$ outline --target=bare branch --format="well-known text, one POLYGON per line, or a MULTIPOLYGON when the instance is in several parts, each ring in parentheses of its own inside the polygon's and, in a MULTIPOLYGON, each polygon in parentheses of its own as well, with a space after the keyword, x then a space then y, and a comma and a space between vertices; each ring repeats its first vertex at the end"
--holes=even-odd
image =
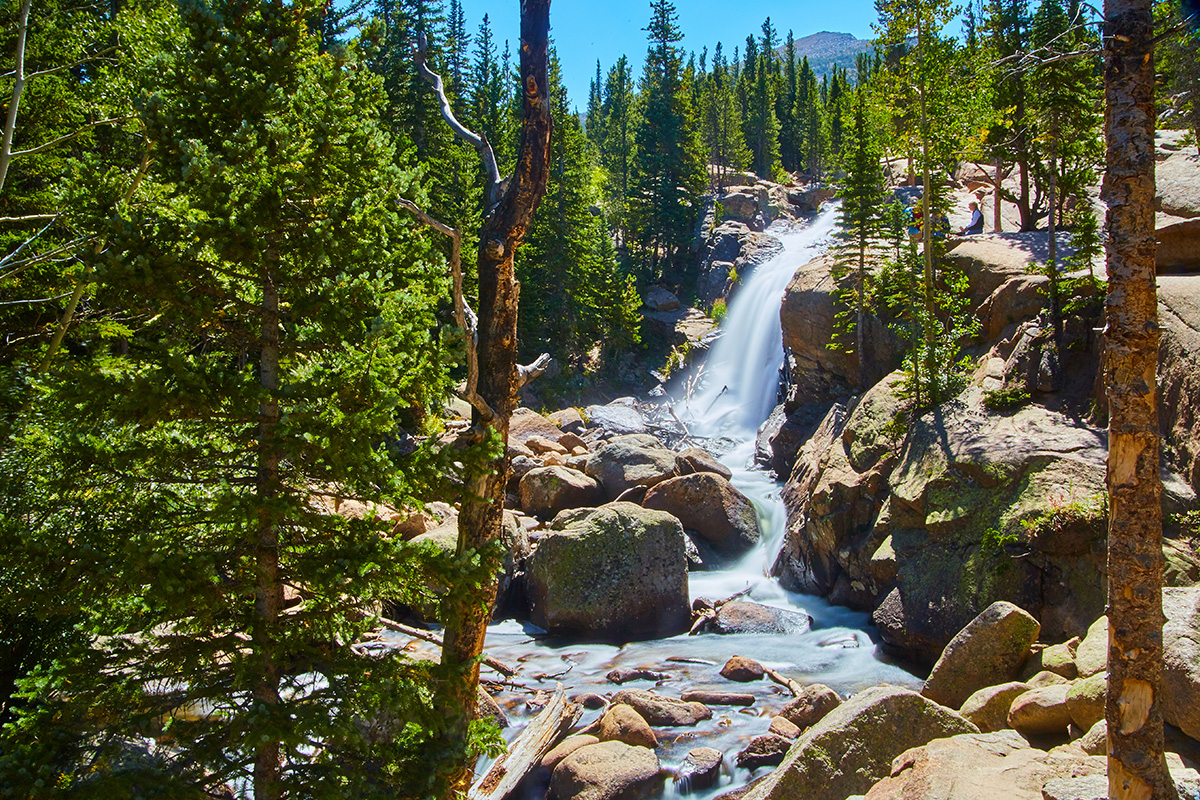
POLYGON ((426 82, 432 86, 439 101, 442 116, 454 133, 477 150, 483 162, 488 179, 487 204, 489 208, 499 202, 503 188, 499 171, 493 150, 486 137, 476 134, 468 129, 457 119, 447 98, 441 76, 431 70, 426 63, 427 39, 423 31, 419 34, 418 47, 414 59, 418 72, 426 82))
POLYGON ((461 236, 460 232, 433 217, 405 198, 400 198, 397 203, 422 221, 450 238, 452 242, 451 263, 455 322, 464 332, 467 354, 467 379, 465 387, 460 396, 465 400, 489 423, 496 416, 489 405, 478 393, 477 317, 465 301, 461 263, 461 236))
POLYGON ((113 45, 84 58, 78 60, 74 62, 44 69, 27 74, 28 79, 56 73, 78 67, 101 58, 107 54, 116 50, 117 46, 113 45))
POLYGON ((111 118, 91 123, 73 132, 31 148, 24 150, 12 152, 11 157, 30 155, 42 152, 76 138, 91 129, 102 125, 127 121, 136 117, 130 116, 111 118))
MULTIPOLYGON (((439 647, 443 645, 442 638, 433 633, 401 624, 387 618, 379 617, 377 621, 381 627, 396 632, 438 645, 439 647)), ((518 673, 515 669, 489 656, 483 656, 482 662, 506 677, 513 677, 518 673)))
POLYGON ((530 381, 544 373, 552 361, 551 356, 547 353, 542 353, 535 361, 528 365, 517 365, 517 377, 516 388, 519 389, 530 381))
POLYGON ((71 296, 72 293, 68 292, 57 296, 47 298, 6 301, 0 302, 0 306, 18 305, 25 304, 36 304, 52 302, 58 300, 71 296))
POLYGON ((27 80, 24 70, 25 53, 29 24, 29 17, 32 0, 24 0, 19 13, 18 32, 15 57, 14 84, 0 144, 0 190, 3 189, 11 158, 12 141, 16 126, 20 100, 27 80))

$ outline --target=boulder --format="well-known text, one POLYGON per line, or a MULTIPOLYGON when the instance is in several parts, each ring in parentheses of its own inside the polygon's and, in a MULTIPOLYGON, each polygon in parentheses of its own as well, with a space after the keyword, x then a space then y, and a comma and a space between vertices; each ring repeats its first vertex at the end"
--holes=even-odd
MULTIPOLYGON (((1179 473, 1193 489, 1200 490, 1200 374, 1200 275, 1160 276, 1158 280, 1158 319, 1161 330, 1158 373, 1160 400, 1160 427, 1163 437, 1164 461, 1179 473)), ((1200 254, 1200 245, 1192 251, 1200 254)))
POLYGON ((1107 683, 1106 673, 1098 673, 1089 677, 1077 681, 1070 685, 1066 698, 1068 712, 1072 722, 1081 730, 1086 731, 1093 727, 1097 721, 1104 719, 1107 683))
POLYGON ((566 738, 547 753, 542 759, 541 766, 552 771, 562 760, 579 749, 586 746, 599 743, 599 738, 589 734, 577 734, 566 738))
POLYGON ((625 704, 631 707, 648 723, 655 726, 691 726, 712 717, 712 711, 701 703, 680 700, 668 697, 647 690, 625 689, 614 694, 611 700, 611 704, 625 704))
POLYGON ((1081 749, 1089 755, 1098 756, 1107 756, 1107 722, 1102 718, 1092 725, 1078 742, 1081 749))
POLYGON ((914 692, 900 688, 884 686, 865 690, 833 710, 792 744, 780 766, 745 796, 747 800, 802 798, 806 800, 844 800, 847 796, 866 793, 872 785, 889 774, 892 761, 903 752, 936 739, 962 733, 977 733, 975 726, 956 713, 944 708, 914 692))
POLYGON ((925 696, 947 707, 959 708, 975 691, 1013 679, 1028 656, 1030 647, 1038 638, 1040 625, 1031 615, 1011 603, 1000 601, 989 606, 951 640, 936 663, 922 691, 925 696))
POLYGON ((723 759, 722 752, 710 747, 700 747, 689 750, 678 770, 674 779, 678 793, 684 795, 705 790, 716 785, 719 778, 723 759))
POLYGON ((1028 678, 1042 671, 1047 671, 1060 675, 1069 681, 1078 677, 1078 670, 1075 663, 1074 656, 1080 640, 1075 638, 1069 642, 1050 645, 1034 652, 1027 661, 1021 673, 1022 678, 1028 678))
POLYGON ((676 457, 674 452, 658 446, 646 446, 641 439, 634 440, 618 436, 601 447, 589 457, 586 469, 588 475, 599 481, 610 499, 615 499, 627 490, 635 486, 652 486, 676 475, 676 457))
POLYGON ((670 636, 688 629, 690 614, 688 601, 686 549, 682 527, 673 516, 627 503, 614 503, 592 512, 543 537, 527 566, 527 588, 531 604, 531 621, 549 632, 606 640, 622 641, 670 636))
POLYGON ((1045 670, 1043 670, 1024 681, 1031 688, 1043 688, 1054 685, 1069 684, 1071 681, 1061 675, 1045 670))
POLYGON ((519 490, 522 508, 528 514, 542 518, 551 517, 565 509, 595 506, 605 500, 604 491, 598 482, 586 474, 561 466, 550 466, 530 470, 520 479, 519 490))
POLYGON ((567 408, 552 413, 548 415, 548 419, 563 431, 578 434, 582 433, 585 430, 586 426, 582 417, 578 410, 574 408, 567 408))
POLYGON ((756 661, 742 656, 735 655, 730 658, 722 668, 720 672, 721 676, 729 680, 740 682, 747 682, 761 680, 764 675, 763 665, 756 661))
POLYGON ((804 613, 767 606, 747 601, 735 600, 724 603, 713 618, 703 627, 705 631, 721 634, 752 633, 774 633, 781 634, 804 633, 811 629, 812 618, 804 613))
POLYGON ((736 759, 738 766, 746 769, 753 770, 761 766, 775 766, 781 763, 792 744, 792 740, 783 736, 771 733, 754 737, 746 748, 738 753, 736 759))
POLYGON ((636 409, 628 405, 615 402, 605 405, 591 405, 586 408, 585 412, 592 427, 598 427, 607 432, 614 435, 635 434, 646 432, 647 427, 644 419, 636 409))
POLYGON ((654 311, 671 311, 679 308, 680 304, 678 297, 666 288, 659 285, 653 285, 643 298, 645 305, 654 311))
MULTIPOLYGON (((501 531, 501 541, 506 551, 498 579, 495 609, 497 614, 507 613, 514 603, 518 574, 532 551, 532 545, 528 533, 512 512, 505 511, 501 531)), ((457 546, 458 538, 458 520, 453 516, 437 527, 413 539, 413 543, 429 543, 446 553, 453 553, 457 546)), ((420 616, 430 621, 434 620, 434 608, 413 609, 420 616)), ((435 591, 444 591, 434 586, 435 591)))
POLYGON ((656 749, 659 743, 653 731, 647 723, 632 707, 622 703, 610 705, 598 722, 598 734, 601 741, 620 741, 631 745, 656 749))
POLYGON ((511 416, 509 424, 509 445, 524 445, 531 436, 540 436, 553 442, 557 441, 561 431, 551 420, 530 409, 521 407, 515 410, 511 416))
POLYGON ((1089 677, 1106 670, 1107 666, 1108 640, 1108 621, 1106 616, 1101 616, 1090 625, 1076 652, 1075 661, 1079 677, 1089 677))
MULTIPOLYGON (((1045 781, 1041 793, 1042 800, 1107 800, 1110 796, 1108 778, 1101 774, 1088 775, 1069 778, 1056 778, 1045 781)), ((1184 767, 1180 764, 1173 765, 1168 761, 1169 773, 1175 784, 1176 793, 1179 798, 1192 798, 1200 796, 1200 774, 1196 770, 1184 767)))
POLYGON ((755 509, 749 499, 730 484, 728 480, 713 472, 698 472, 657 482, 649 489, 643 502, 644 507, 668 512, 679 519, 684 528, 695 532, 720 555, 731 557, 742 555, 757 544, 761 534, 755 509))
POLYGON ((779 479, 786 480, 801 449, 823 417, 823 412, 814 418, 812 406, 803 407, 790 414, 784 404, 778 404, 758 430, 756 441, 755 458, 758 463, 774 471, 779 479))
POLYGON ((720 690, 700 689, 692 689, 682 693, 680 698, 684 701, 697 702, 707 706, 718 705, 741 706, 752 706, 756 700, 755 695, 748 693, 729 692, 720 690))
POLYGON ((817 723, 842 703, 841 697, 825 684, 811 684, 802 688, 801 693, 784 706, 779 715, 801 729, 805 729, 817 723))
POLYGON ((1164 719, 1194 739, 1200 740, 1200 586, 1188 588, 1167 588, 1163 594, 1163 606, 1166 617, 1163 633, 1164 659, 1160 690, 1164 719))
POLYGON ((727 480, 732 479, 732 471, 703 449, 693 447, 678 452, 676 458, 677 469, 681 475, 707 472, 719 475, 727 480))
POLYGON ((935 740, 924 746, 905 753, 893 762, 890 775, 875 785, 866 795, 866 800, 952 800, 1043 800, 1042 787, 1050 781, 1081 776, 1105 776, 1105 760, 1055 751, 1049 753, 1029 746, 1028 742, 1015 731, 1006 730, 998 732, 957 736, 935 740))
POLYGON ((1181 131, 1158 130, 1156 134, 1156 205, 1161 212, 1185 219, 1200 218, 1200 157, 1197 153, 1195 143, 1185 148, 1179 143, 1181 131))
POLYGON ((1066 734, 1072 721, 1067 705, 1067 695, 1070 688, 1070 684, 1062 684, 1028 691, 1014 699, 1008 715, 1009 726, 1025 735, 1054 734, 1066 734))
POLYGON ((1008 714, 1013 701, 1019 696, 1029 691, 1032 687, 1025 683, 1017 682, 1010 682, 998 685, 986 687, 975 692, 963 704, 960 711, 963 717, 975 724, 982 732, 987 733, 1001 730, 1008 727, 1008 714))
POLYGON ((640 800, 653 796, 659 789, 662 782, 659 760, 652 750, 615 741, 609 741, 581 747, 559 762, 551 774, 550 791, 554 797, 563 800, 640 800))
POLYGON ((543 456, 549 453, 554 453, 565 455, 569 453, 569 449, 563 446, 556 441, 538 434, 528 436, 523 444, 537 456, 543 456))
POLYGON ((780 715, 773 718, 768 730, 769 733, 775 734, 791 740, 798 738, 801 732, 801 728, 790 721, 785 717, 780 715))

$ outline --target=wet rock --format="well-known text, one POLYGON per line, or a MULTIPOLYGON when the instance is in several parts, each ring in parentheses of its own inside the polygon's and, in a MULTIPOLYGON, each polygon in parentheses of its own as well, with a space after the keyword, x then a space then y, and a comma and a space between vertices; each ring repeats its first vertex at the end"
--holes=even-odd
POLYGON ((745 796, 749 800, 800 798, 807 800, 842 800, 851 795, 865 793, 875 783, 889 774, 893 760, 903 752, 936 739, 963 733, 977 733, 975 726, 956 713, 944 708, 914 692, 894 687, 876 687, 861 692, 824 717, 791 745, 780 766, 745 796))
POLYGON ((637 410, 629 406, 611 403, 607 405, 595 405, 589 406, 584 410, 591 426, 598 427, 611 434, 618 435, 644 433, 647 429, 645 420, 637 410))
POLYGON ((478 718, 492 721, 500 730, 508 727, 509 721, 504 711, 497 703, 493 697, 481 688, 478 691, 478 701, 477 714, 478 718))
POLYGON ((659 743, 653 731, 644 719, 631 707, 621 702, 610 706, 601 717, 598 724, 598 734, 601 741, 621 741, 627 744, 656 749, 659 743))
POLYGON ((801 729, 796 725, 783 716, 777 716, 772 719, 768 732, 791 740, 796 738, 801 734, 801 729))
POLYGON ((636 486, 652 486, 676 475, 676 457, 674 452, 661 447, 647 444, 647 439, 652 439, 617 437, 595 451, 588 459, 586 472, 603 486, 609 498, 614 499, 630 488, 636 486))
POLYGON ((626 503, 613 503, 567 524, 563 529, 546 533, 527 565, 526 582, 531 605, 531 621, 549 632, 602 640, 619 641, 670 636, 687 630, 689 622, 686 555, 683 528, 671 515, 626 503))
POLYGON ((752 706, 756 700, 755 695, 747 693, 724 692, 716 690, 694 689, 685 692, 680 696, 683 701, 697 702, 709 706, 717 705, 738 706, 752 706))
POLYGON ((677 517, 686 529, 694 531, 721 555, 733 557, 743 554, 757 544, 761 534, 755 510, 750 500, 719 475, 709 472, 700 472, 667 479, 650 488, 643 502, 643 506, 668 512, 677 517))
POLYGON ((814 725, 842 703, 841 697, 825 684, 811 684, 804 687, 800 695, 787 703, 780 712, 781 716, 802 730, 814 725))
POLYGON ((611 683, 621 684, 632 681, 639 680, 648 680, 655 681, 664 680, 669 677, 666 673, 640 668, 636 669, 624 668, 617 668, 606 674, 606 680, 611 683))
POLYGON ((607 705, 607 702, 601 695, 593 693, 581 693, 571 697, 571 701, 581 705, 586 709, 591 710, 595 710, 603 708, 607 705))
POLYGON ((716 785, 719 778, 723 757, 721 751, 708 747, 701 747, 690 750, 684 759, 675 778, 675 783, 680 794, 688 794, 704 790, 716 785))
POLYGON ((776 734, 769 733, 753 738, 748 746, 737 754, 736 760, 739 767, 752 770, 762 766, 775 766, 781 763, 788 750, 792 744, 792 740, 776 734))
POLYGON ((1105 698, 1107 687, 1107 677, 1105 672, 1097 674, 1077 681, 1070 686, 1066 698, 1067 709, 1072 722, 1080 729, 1086 731, 1092 728, 1097 721, 1105 718, 1105 698))
POLYGON ((614 705, 623 703, 632 707, 650 724, 656 726, 690 726, 712 717, 712 711, 701 703, 679 700, 657 694, 646 690, 624 689, 614 694, 611 701, 614 705))
POLYGON ((984 734, 1008 728, 1008 714, 1014 700, 1032 689, 1028 684, 1019 682, 1009 682, 1002 684, 983 688, 971 695, 963 704, 960 711, 963 717, 975 724, 984 734))
POLYGON ((715 473, 728 480, 732 478, 732 471, 706 451, 700 448, 688 448, 677 453, 677 463, 678 471, 683 475, 705 472, 715 473))
POLYGON ((528 514, 542 518, 552 517, 562 510, 571 508, 592 507, 604 501, 604 493, 599 483, 588 475, 563 466, 548 466, 530 470, 521 478, 519 486, 522 509, 528 514))
POLYGON ((580 734, 568 737, 552 749, 542 758, 541 765, 548 770, 552 770, 564 759, 579 749, 586 746, 599 743, 599 738, 590 734, 580 734))
POLYGON ((566 800, 639 800, 653 794, 661 785, 659 760, 651 749, 628 745, 622 742, 610 741, 581 747, 558 763, 551 775, 550 790, 554 797, 566 800))
POLYGON ((1031 615, 1011 603, 1000 601, 989 606, 952 639, 942 653, 925 684, 921 694, 947 707, 959 708, 976 690, 1013 679, 1028 656, 1031 644, 1037 640, 1041 625, 1031 615))
POLYGON ((746 601, 736 600, 724 603, 714 617, 704 628, 708 631, 721 634, 750 633, 766 633, 787 634, 807 632, 811 627, 812 619, 805 613, 772 607, 746 601))
POLYGON ((1008 718, 1009 726, 1025 735, 1052 734, 1066 734, 1071 723, 1071 717, 1067 707, 1066 697, 1070 687, 1067 683, 1044 688, 1031 690, 1015 698, 1010 709, 1008 718))
POLYGON ((739 682, 747 682, 761 680, 764 675, 764 668, 760 663, 748 658, 735 655, 728 660, 719 673, 727 679, 739 682))

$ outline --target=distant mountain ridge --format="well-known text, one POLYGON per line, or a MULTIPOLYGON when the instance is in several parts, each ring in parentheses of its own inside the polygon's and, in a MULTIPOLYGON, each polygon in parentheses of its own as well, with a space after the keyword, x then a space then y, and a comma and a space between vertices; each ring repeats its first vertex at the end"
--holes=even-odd
MULTIPOLYGON (((848 33, 822 31, 795 40, 795 47, 798 61, 807 56, 809 60, 809 65, 818 76, 831 73, 835 65, 847 70, 851 78, 856 77, 855 58, 860 53, 871 52, 873 48, 871 40, 861 40, 848 33)), ((781 58, 785 58, 785 46, 781 46, 776 51, 781 58)))

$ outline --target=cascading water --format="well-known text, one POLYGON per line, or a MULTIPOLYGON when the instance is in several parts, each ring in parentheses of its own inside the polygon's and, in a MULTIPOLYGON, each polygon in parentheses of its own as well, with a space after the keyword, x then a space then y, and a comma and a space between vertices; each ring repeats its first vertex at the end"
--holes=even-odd
MULTIPOLYGON (((725 598, 742 591, 756 603, 807 612, 814 620, 813 630, 803 634, 686 635, 614 646, 544 639, 534 627, 509 620, 490 627, 486 651, 503 662, 522 664, 520 679, 526 687, 552 689, 561 680, 571 694, 586 692, 606 694, 618 688, 604 679, 613 668, 646 668, 667 674, 665 681, 635 680, 619 688, 649 688, 676 697, 692 687, 717 687, 725 691, 749 691, 759 698, 752 708, 714 707, 714 719, 693 729, 663 729, 656 754, 668 771, 678 766, 692 747, 709 746, 726 753, 719 785, 686 797, 701 800, 745 783, 763 772, 736 767, 734 756, 754 737, 766 732, 771 717, 789 697, 771 683, 731 684, 718 675, 720 667, 732 654, 744 655, 803 683, 821 682, 844 694, 879 683, 919 686, 912 675, 879 659, 867 631, 867 615, 785 591, 767 573, 780 544, 786 521, 778 483, 753 463, 756 430, 774 408, 783 353, 779 312, 782 295, 795 270, 816 255, 835 224, 835 208, 827 207, 809 225, 774 232, 784 244, 783 252, 755 269, 731 303, 720 339, 702 367, 701 386, 692 397, 673 401, 692 439, 709 447, 733 473, 732 483, 756 504, 763 536, 758 546, 740 561, 721 569, 690 573, 690 597, 725 598)), ((524 694, 499 697, 517 712, 506 736, 510 741, 533 712, 524 708, 524 694)), ((662 797, 680 797, 677 785, 667 780, 662 797)), ((526 796, 541 798, 539 786, 526 796)), ((583 721, 590 722, 598 712, 589 712, 583 721)))

